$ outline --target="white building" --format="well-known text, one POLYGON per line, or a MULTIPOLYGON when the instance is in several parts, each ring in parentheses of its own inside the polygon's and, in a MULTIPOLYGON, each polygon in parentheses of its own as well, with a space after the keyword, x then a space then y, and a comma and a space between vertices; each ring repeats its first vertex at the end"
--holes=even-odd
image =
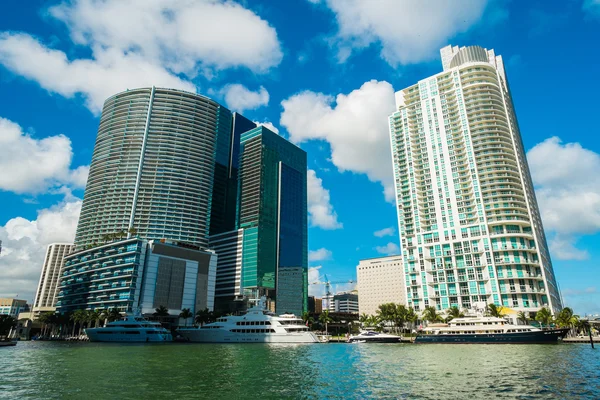
POLYGON ((64 263, 64 257, 74 250, 74 245, 67 243, 52 243, 47 248, 45 257, 32 309, 33 314, 36 316, 41 312, 54 312, 57 300, 58 292, 59 279, 64 263))
POLYGON ((397 111, 389 118, 402 254, 406 270, 407 304, 419 311, 431 305, 442 311, 452 306, 470 308, 475 302, 502 305, 522 311, 535 311, 546 305, 556 312, 562 307, 537 203, 501 56, 496 56, 494 51, 475 46, 461 48, 449 46, 441 50, 443 71, 396 93, 397 111))
POLYGON ((390 256, 360 260, 357 271, 358 306, 360 314, 376 315, 379 305, 387 303, 406 304, 403 263, 400 255, 390 256))
POLYGON ((356 290, 349 292, 339 293, 333 296, 334 308, 335 312, 346 313, 359 313, 358 295, 356 290))

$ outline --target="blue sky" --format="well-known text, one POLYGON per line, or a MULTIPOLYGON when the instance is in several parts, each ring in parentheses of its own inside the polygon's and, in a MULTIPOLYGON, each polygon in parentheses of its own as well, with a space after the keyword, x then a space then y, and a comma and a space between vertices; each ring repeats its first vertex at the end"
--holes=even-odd
POLYGON ((298 144, 309 153, 309 181, 311 280, 326 273, 333 282, 355 279, 358 259, 398 252, 397 220, 389 189, 392 178, 386 117, 394 109, 393 93, 442 70, 438 50, 445 45, 481 45, 503 56, 553 256, 555 271, 566 302, 582 314, 600 311, 600 150, 598 112, 600 45, 600 1, 594 0, 534 1, 499 0, 423 1, 372 0, 206 1, 157 2, 112 0, 48 1, 4 0, 0 6, 0 238, 4 242, 0 263, 0 296, 15 296, 32 300, 47 243, 72 240, 103 99, 127 88, 151 85, 177 87, 205 94, 254 120, 275 127, 280 134, 298 144))

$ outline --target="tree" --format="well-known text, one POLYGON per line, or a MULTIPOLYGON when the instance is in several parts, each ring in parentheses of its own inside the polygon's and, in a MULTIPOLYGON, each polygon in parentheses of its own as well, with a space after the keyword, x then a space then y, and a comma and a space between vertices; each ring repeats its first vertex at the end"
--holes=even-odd
POLYGON ((74 333, 75 328, 75 324, 79 324, 79 336, 81 336, 83 328, 84 322, 85 324, 88 320, 88 314, 86 310, 76 310, 71 316, 72 321, 74 322, 73 331, 74 333))
POLYGON ((309 312, 305 312, 302 314, 302 318, 304 322, 306 325, 311 327, 312 330, 312 326, 314 323, 315 322, 313 317, 311 316, 309 312))
POLYGON ((98 310, 91 310, 93 311, 88 311, 87 316, 87 321, 90 327, 93 322, 95 328, 96 327, 98 326, 98 323, 101 318, 102 311, 98 310))
POLYGON ((185 323, 186 328, 188 319, 193 317, 194 315, 189 308, 184 308, 179 315, 180 318, 184 319, 185 323))
POLYGON ((464 315, 457 306, 453 306, 446 310, 446 312, 447 316, 445 320, 448 322, 456 318, 460 318, 464 317, 464 315))
POLYGON ((325 325, 325 330, 327 336, 328 333, 328 323, 333 321, 329 314, 329 310, 323 310, 321 314, 319 316, 319 321, 325 325))
POLYGON ((544 307, 537 311, 534 319, 540 323, 542 327, 550 325, 553 319, 552 315, 549 309, 544 307))
POLYGON ((118 309, 114 308, 112 309, 106 309, 102 311, 101 315, 101 319, 105 320, 104 321, 104 322, 105 327, 107 323, 110 322, 117 320, 121 318, 121 315, 118 309))
POLYGON ((11 316, 9 315, 0 315, 0 336, 7 335, 8 335, 12 328, 16 326, 17 320, 11 316))
POLYGON ((584 334, 585 334, 591 330, 591 326, 588 319, 579 319, 576 324, 575 326, 578 331, 578 333, 581 332, 584 334))
POLYGON ((42 336, 46 336, 48 327, 52 321, 52 317, 54 313, 50 312, 43 312, 38 315, 38 320, 42 325, 42 336))
POLYGON ((439 322, 443 322, 444 320, 442 316, 438 314, 436 308, 433 306, 429 306, 427 307, 426 307, 422 314, 422 319, 428 322, 432 323, 439 322))
POLYGON ((165 306, 161 305, 155 309, 155 313, 152 314, 155 316, 164 317, 170 315, 168 310, 165 306))
POLYGON ((529 319, 528 314, 522 311, 519 311, 517 315, 517 320, 521 322, 525 325, 527 325, 529 321, 529 319))
POLYGON ((208 308, 203 309, 205 310, 200 310, 196 312, 195 322, 201 326, 202 326, 206 323, 208 323, 211 319, 211 313, 208 309, 208 308))
POLYGON ((128 229, 128 233, 132 236, 136 236, 137 234, 137 229, 133 227, 131 227, 128 229))
POLYGON ((579 316, 574 314, 572 309, 568 307, 564 307, 559 313, 556 318, 556 324, 560 327, 571 327, 571 328, 575 326, 579 320, 579 316))
POLYGON ((486 315, 493 317, 500 318, 504 317, 503 316, 503 306, 499 306, 495 304, 492 303, 487 305, 486 310, 486 315))
POLYGON ((364 313, 362 313, 359 317, 359 321, 363 327, 364 326, 365 326, 370 317, 368 314, 364 313))

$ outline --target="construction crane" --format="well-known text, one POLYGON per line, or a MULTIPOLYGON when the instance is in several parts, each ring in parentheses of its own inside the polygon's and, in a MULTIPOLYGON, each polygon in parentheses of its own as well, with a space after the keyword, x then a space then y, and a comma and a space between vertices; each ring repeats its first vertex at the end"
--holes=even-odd
POLYGON ((310 282, 311 285, 324 284, 326 289, 326 293, 325 297, 327 302, 327 307, 323 306, 323 309, 330 309, 330 302, 332 298, 331 287, 332 284, 340 284, 355 283, 357 282, 353 280, 343 281, 330 282, 325 273, 324 277, 325 279, 324 281, 320 281, 310 282))

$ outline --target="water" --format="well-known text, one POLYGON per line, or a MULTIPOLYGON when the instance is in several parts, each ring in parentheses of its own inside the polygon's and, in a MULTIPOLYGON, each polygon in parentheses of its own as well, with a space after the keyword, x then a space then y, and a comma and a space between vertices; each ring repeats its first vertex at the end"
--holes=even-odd
POLYGON ((5 399, 140 399, 184 399, 207 398, 215 399, 290 398, 320 399, 355 398, 460 399, 530 399, 565 398, 600 399, 600 349, 581 344, 543 345, 474 345, 342 344, 288 345, 131 344, 20 342, 16 347, 0 349, 0 398, 5 399))

